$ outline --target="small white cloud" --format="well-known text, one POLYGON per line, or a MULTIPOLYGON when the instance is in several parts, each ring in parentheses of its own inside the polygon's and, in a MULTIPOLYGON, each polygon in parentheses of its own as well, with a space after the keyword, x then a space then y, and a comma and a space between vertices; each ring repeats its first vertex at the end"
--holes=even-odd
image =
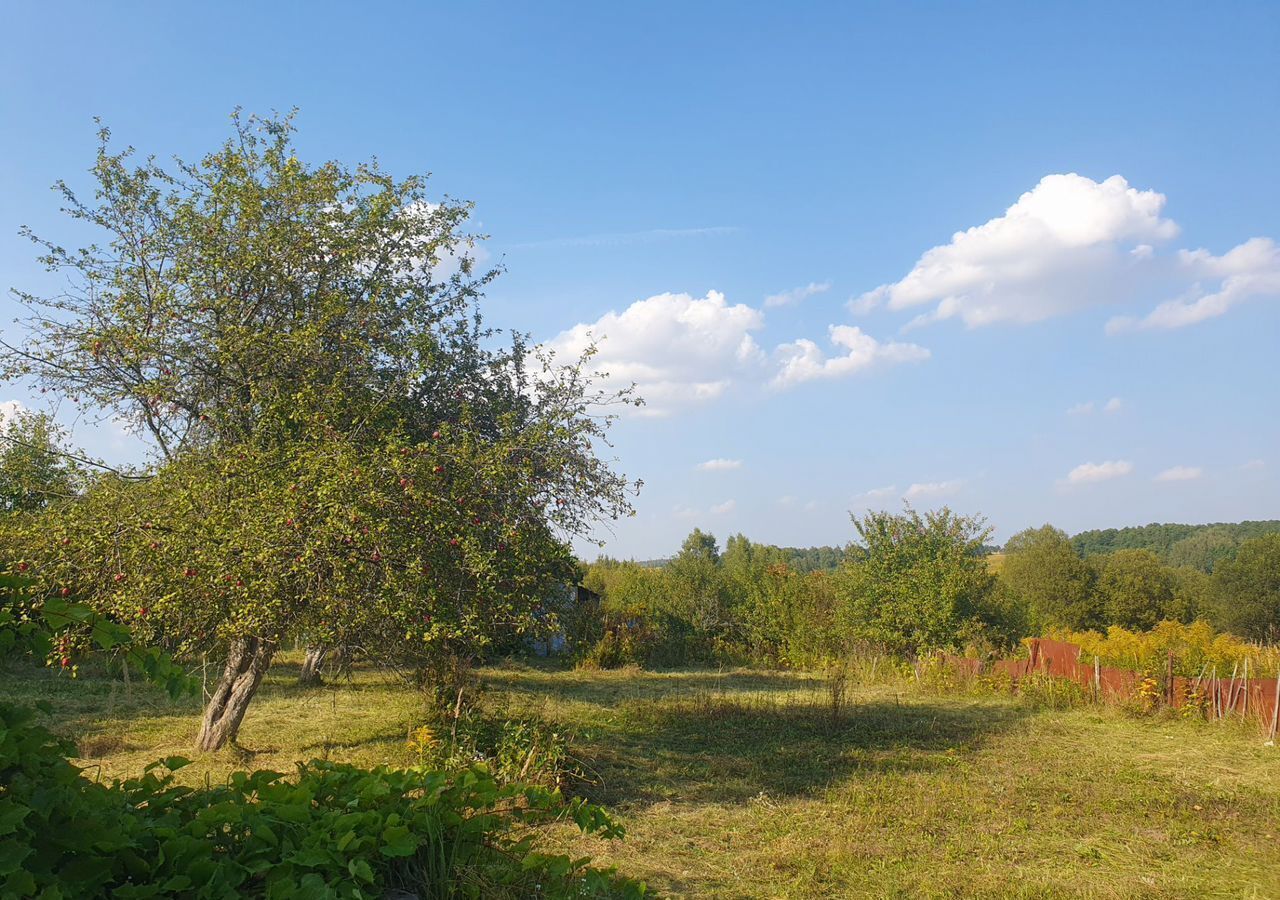
POLYGON ((892 497, 897 494, 897 490, 896 485, 889 485, 871 489, 860 495, 861 499, 877 500, 892 497))
POLYGON ((921 483, 912 483, 903 495, 905 500, 912 501, 924 499, 930 499, 952 495, 958 492, 965 484, 964 480, 958 479, 939 482, 921 483))
POLYGON ((1120 397, 1111 397, 1106 403, 1103 408, 1104 412, 1110 414, 1114 414, 1120 412, 1123 408, 1124 404, 1120 397))
POLYGON ((764 307, 772 308, 796 304, 809 297, 829 291, 832 285, 830 281, 825 281, 820 283, 812 282, 806 285, 768 296, 764 299, 764 307))
POLYGON ((1068 415, 1076 416, 1089 415, 1094 411, 1094 404, 1091 400, 1074 405, 1066 411, 1068 415))
POLYGON ((727 471, 739 469, 743 466, 742 460, 734 459, 717 458, 705 461, 697 465, 697 469, 704 471, 727 471))
POLYGON ((684 504, 678 504, 672 508, 672 516, 679 519, 693 519, 697 518, 699 514, 697 510, 690 507, 684 504))
POLYGON ((795 505, 796 501, 796 498, 790 495, 783 495, 778 500, 778 504, 785 507, 789 507, 795 505))
POLYGON ((714 505, 710 508, 710 512, 717 515, 726 514, 733 511, 736 506, 736 500, 730 499, 722 503, 714 505))
POLYGON ((1266 466, 1265 460, 1259 458, 1250 460, 1242 464, 1240 468, 1246 471, 1258 471, 1264 469, 1266 466))
POLYGON ((1174 482, 1194 480, 1199 479, 1203 474, 1202 468, 1198 467, 1183 466, 1179 465, 1166 469, 1155 476, 1154 480, 1162 482, 1174 482))
POLYGON ((1067 477, 1067 481, 1072 484, 1094 483, 1128 475, 1133 471, 1133 464, 1127 461, 1106 461, 1101 463, 1084 463, 1071 470, 1067 477))
POLYGON ((830 343, 847 350, 842 354, 829 357, 812 341, 804 338, 777 347, 775 354, 778 364, 778 371, 771 383, 774 388, 783 389, 811 380, 843 377, 881 366, 921 361, 929 358, 930 351, 915 344, 896 342, 882 343, 855 326, 833 325, 829 327, 830 343))

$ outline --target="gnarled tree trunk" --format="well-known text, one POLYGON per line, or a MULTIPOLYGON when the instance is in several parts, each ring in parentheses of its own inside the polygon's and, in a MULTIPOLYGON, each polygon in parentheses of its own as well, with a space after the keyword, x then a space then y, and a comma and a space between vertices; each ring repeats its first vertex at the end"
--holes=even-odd
POLYGON ((321 684, 325 677, 334 680, 347 674, 351 664, 352 652, 348 645, 339 643, 333 646, 307 646, 299 677, 299 686, 313 686, 321 684))
POLYGON ((299 675, 299 686, 314 686, 322 683, 321 668, 327 653, 327 648, 320 646, 308 646, 306 651, 299 675))
POLYGON ((215 751, 237 737, 239 728, 248 705, 259 686, 277 647, 276 642, 255 637, 244 637, 231 641, 226 667, 207 704, 196 746, 201 751, 215 751))

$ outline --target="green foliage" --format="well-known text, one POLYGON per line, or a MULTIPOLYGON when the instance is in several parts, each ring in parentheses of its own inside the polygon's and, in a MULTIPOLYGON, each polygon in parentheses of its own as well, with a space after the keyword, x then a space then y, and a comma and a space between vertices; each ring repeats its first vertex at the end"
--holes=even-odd
POLYGON ((1280 532, 1280 519, 1234 523, 1214 523, 1205 525, 1151 524, 1145 526, 1085 531, 1071 539, 1079 554, 1085 557, 1109 553, 1122 549, 1142 549, 1152 551, 1164 562, 1173 566, 1191 566, 1210 573, 1219 561, 1233 556, 1241 543, 1266 534, 1280 532))
POLYGON ((197 691, 198 685, 170 655, 159 648, 137 642, 129 629, 69 597, 70 591, 59 591, 57 596, 46 594, 35 580, 21 575, 0 572, 0 656, 11 657, 25 655, 46 658, 47 662, 74 677, 78 671, 77 657, 93 651, 106 652, 165 690, 173 697, 197 691))
POLYGON ((1092 627, 1100 623, 1105 614, 1094 591, 1095 574, 1092 568, 1078 555, 1064 532, 1049 525, 1036 529, 1027 529, 1011 537, 1004 547, 1005 558, 999 572, 999 578, 1012 595, 1027 605, 1029 618, 1035 627, 1063 627, 1077 629, 1092 627))
POLYGON ((667 590, 663 605, 656 610, 674 622, 683 623, 690 633, 691 643, 689 650, 691 659, 713 660, 717 649, 733 644, 738 636, 733 596, 724 577, 719 549, 714 536, 695 528, 686 539, 679 554, 665 566, 667 590))
POLYGON ((817 666, 839 654, 836 613, 837 603, 832 579, 826 571, 803 572, 791 566, 794 558, 788 549, 753 543, 743 535, 729 537, 723 557, 724 574, 736 599, 736 608, 741 621, 741 639, 747 654, 753 660, 772 665, 799 666, 817 666))
POLYGON ((596 645, 585 649, 581 661, 591 667, 612 668, 628 665, 671 667, 711 661, 731 649, 738 625, 714 536, 695 530, 686 541, 681 554, 664 567, 656 568, 604 559, 591 566, 583 585, 601 595, 602 626, 596 645))
POLYGON ((11 550, 47 588, 93 598, 95 607, 131 624, 141 635, 176 652, 194 654, 247 634, 305 633, 323 644, 361 643, 403 663, 453 652, 479 653, 494 634, 495 623, 521 622, 529 628, 537 600, 574 576, 569 550, 509 486, 493 488, 509 471, 505 444, 441 439, 408 446, 389 435, 385 446, 369 447, 334 436, 326 442, 294 444, 288 456, 266 458, 209 450, 193 451, 143 482, 101 477, 82 501, 12 521, 4 534, 11 550))
POLYGON ((1145 630, 1152 628, 1157 622, 1170 617, 1173 607, 1175 582, 1169 571, 1151 551, 1124 548, 1103 558, 1097 585, 1097 594, 1104 611, 1105 621, 1128 629, 1145 630))
POLYGON ((428 199, 424 178, 394 179, 374 165, 307 164, 297 158, 291 118, 236 119, 231 138, 204 159, 170 168, 111 149, 104 129, 95 166, 96 194, 84 201, 62 185, 68 213, 103 236, 104 243, 74 252, 40 239, 46 265, 69 280, 68 291, 50 299, 18 294, 31 312, 28 343, 0 352, 7 376, 33 378, 44 390, 112 412, 152 441, 156 457, 146 470, 98 478, 82 500, 6 523, 0 542, 50 589, 68 589, 176 651, 213 651, 252 644, 256 673, 289 633, 429 665, 446 658, 474 658, 496 634, 534 628, 541 596, 573 571, 565 538, 630 511, 628 483, 596 455, 614 415, 600 408, 635 398, 599 389, 580 359, 556 362, 517 333, 506 339, 482 323, 477 302, 495 272, 475 273, 465 204, 428 199))
POLYGON ((387 888, 405 888, 425 897, 525 897, 539 884, 544 896, 637 896, 642 889, 588 869, 584 861, 536 853, 527 827, 570 819, 586 832, 617 838, 622 832, 600 808, 535 787, 501 783, 482 766, 457 774, 426 770, 362 769, 319 761, 301 764, 291 780, 275 772, 236 773, 226 785, 197 789, 175 785, 171 774, 188 762, 176 756, 150 767, 142 777, 105 785, 87 779, 65 759, 75 748, 32 723, 30 712, 0 705, 0 766, 5 790, 0 795, 0 829, 6 837, 0 864, 0 882, 6 895, 97 897, 381 897, 387 888))
POLYGON ((579 661, 593 668, 615 668, 628 665, 668 667, 702 663, 737 663, 750 660, 770 665, 817 665, 837 654, 836 601, 831 579, 825 572, 799 573, 788 564, 788 550, 754 543, 741 535, 730 536, 722 554, 713 535, 695 529, 684 543, 681 553, 660 568, 602 558, 587 568, 584 585, 601 596, 599 627, 579 661))
POLYGON ((872 512, 853 520, 861 540, 863 560, 845 565, 838 582, 847 632, 852 639, 880 646, 893 653, 914 654, 962 645, 967 637, 981 633, 986 608, 994 583, 983 557, 983 545, 991 531, 981 519, 957 515, 947 508, 922 515, 909 507, 904 513, 872 512))
POLYGON ((822 572, 831 573, 836 571, 844 561, 846 554, 845 548, 828 546, 803 548, 785 547, 777 548, 783 556, 786 566, 801 574, 807 574, 813 572, 822 572))
POLYGON ((1219 625, 1247 638, 1273 642, 1280 638, 1280 533, 1245 541, 1233 559, 1222 563, 1215 569, 1213 579, 1216 597, 1215 619, 1219 625))
POLYGON ((1168 574, 1172 581, 1173 598, 1166 610, 1166 617, 1184 623, 1194 622, 1198 619, 1211 617, 1216 604, 1213 578, 1201 569, 1188 566, 1180 566, 1168 569, 1168 574))
POLYGON ((431 724, 421 726, 410 733, 407 747, 417 755, 420 765, 457 771, 483 764, 500 783, 517 783, 558 790, 581 774, 570 754, 571 734, 552 728, 539 719, 505 716, 500 718, 487 714, 483 708, 471 702, 464 706, 459 702, 450 716, 440 716, 431 724))
POLYGON ((1116 626, 1109 627, 1104 635, 1098 631, 1059 632, 1055 636, 1081 647, 1083 660, 1090 661, 1096 656, 1103 665, 1126 669, 1157 677, 1164 677, 1171 655, 1175 674, 1190 678, 1206 675, 1216 668, 1221 677, 1228 677, 1236 669, 1242 676, 1245 660, 1249 661, 1250 677, 1270 677, 1280 673, 1280 648, 1248 643, 1230 634, 1218 632, 1207 622, 1202 620, 1187 624, 1164 620, 1148 631, 1135 631, 1116 626))
POLYGON ((1049 525, 1020 532, 1008 540, 997 566, 990 563, 983 522, 944 511, 923 516, 909 509, 903 516, 877 512, 857 522, 862 542, 849 546, 838 575, 800 574, 788 564, 788 551, 732 534, 721 553, 713 536, 695 528, 678 556, 660 568, 602 558, 585 570, 584 583, 603 598, 590 628, 583 625, 580 661, 594 668, 752 662, 775 666, 819 668, 867 643, 894 654, 916 655, 940 648, 965 649, 981 655, 1002 652, 1026 636, 1061 629, 1099 629, 1114 625, 1142 631, 1165 619, 1188 623, 1216 611, 1260 635, 1275 618, 1272 581, 1280 565, 1253 542, 1244 556, 1251 574, 1227 560, 1214 578, 1194 567, 1168 567, 1149 551, 1127 549, 1082 560, 1065 533, 1049 525))
POLYGON ((74 498, 80 490, 85 476, 81 466, 69 456, 66 447, 66 435, 48 415, 21 410, 7 418, 0 429, 0 510, 11 512, 41 510, 51 503, 74 498))

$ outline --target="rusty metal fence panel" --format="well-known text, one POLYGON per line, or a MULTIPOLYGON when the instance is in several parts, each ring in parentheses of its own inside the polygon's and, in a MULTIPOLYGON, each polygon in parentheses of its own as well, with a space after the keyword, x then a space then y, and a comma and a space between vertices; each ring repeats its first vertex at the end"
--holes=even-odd
MULTIPOLYGON (((977 659, 946 655, 947 662, 970 676, 997 674, 1007 677, 1016 685, 1019 680, 1037 673, 1068 679, 1096 692, 1098 699, 1109 702, 1121 702, 1137 698, 1144 676, 1135 671, 1100 665, 1096 660, 1084 660, 1079 646, 1059 640, 1042 638, 1029 640, 1027 658, 1000 659, 987 663, 977 659)), ((1216 673, 1195 678, 1172 675, 1172 658, 1168 673, 1156 681, 1163 692, 1164 703, 1175 708, 1198 706, 1207 719, 1221 719, 1234 716, 1259 721, 1274 738, 1280 719, 1280 678, 1239 677, 1221 678, 1216 673)))

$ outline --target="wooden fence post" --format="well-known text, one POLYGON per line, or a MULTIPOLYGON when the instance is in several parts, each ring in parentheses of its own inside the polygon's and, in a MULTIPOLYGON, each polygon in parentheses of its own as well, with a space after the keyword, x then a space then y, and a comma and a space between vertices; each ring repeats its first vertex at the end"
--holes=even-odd
POLYGON ((1278 673, 1276 679, 1276 689, 1273 704, 1273 718, 1269 735, 1269 742, 1274 742, 1277 732, 1277 727, 1280 722, 1280 673, 1278 673))
POLYGON ((1229 717, 1234 710, 1236 698, 1236 678, 1239 666, 1238 660, 1233 666, 1233 670, 1227 693, 1227 705, 1226 716, 1229 717))
POLYGON ((1249 698, 1249 658, 1246 657, 1244 661, 1244 672, 1243 676, 1244 688, 1244 695, 1243 706, 1241 716, 1243 721, 1247 718, 1249 698))
POLYGON ((1220 718, 1220 701, 1218 688, 1219 686, 1218 682, 1217 665, 1215 664, 1212 671, 1212 677, 1211 686, 1213 702, 1213 718, 1217 719, 1220 718))

